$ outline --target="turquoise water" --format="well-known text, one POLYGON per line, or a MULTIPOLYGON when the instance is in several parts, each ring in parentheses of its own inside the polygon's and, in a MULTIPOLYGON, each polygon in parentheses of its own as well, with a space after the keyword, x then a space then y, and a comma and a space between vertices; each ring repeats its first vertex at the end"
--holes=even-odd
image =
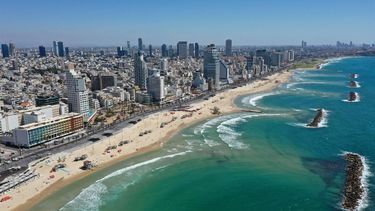
MULTIPOLYGON (((365 157, 371 172, 375 167, 373 163, 375 159, 375 128, 374 124, 375 114, 374 110, 375 102, 375 57, 357 57, 338 60, 333 60, 322 70, 297 72, 289 84, 284 84, 271 92, 240 97, 235 101, 239 106, 249 108, 258 107, 266 111, 262 114, 238 113, 211 119, 190 127, 175 136, 160 150, 125 161, 76 182, 60 190, 36 206, 32 210, 209 210, 339 210, 345 177, 344 173, 345 163, 340 155, 346 151, 359 153, 365 157), (328 111, 327 120, 320 128, 314 129, 303 127, 314 117, 316 108, 323 108, 328 111), (361 87, 355 90, 348 87, 351 73, 358 73, 361 87), (350 90, 358 92, 361 98, 360 102, 354 103, 344 102, 350 90)), ((375 184, 374 177, 368 177, 368 197, 363 204, 364 210, 375 210, 375 206, 372 201, 375 197, 374 187, 370 184, 375 184)))

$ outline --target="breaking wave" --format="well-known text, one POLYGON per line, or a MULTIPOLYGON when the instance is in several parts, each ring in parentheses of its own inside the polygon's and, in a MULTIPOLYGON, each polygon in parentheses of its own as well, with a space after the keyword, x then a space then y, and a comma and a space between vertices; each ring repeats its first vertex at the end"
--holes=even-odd
MULTIPOLYGON (((67 210, 71 211, 72 210, 80 210, 78 211, 87 210, 99 210, 99 208, 103 203, 102 198, 108 191, 107 186, 103 182, 109 179, 123 174, 131 170, 154 163, 161 160, 178 156, 182 156, 192 151, 185 151, 183 152, 177 153, 159 157, 129 166, 118 170, 98 180, 97 181, 81 191, 78 196, 77 196, 63 207, 59 209, 63 211, 67 210)), ((137 182, 133 180, 132 182, 126 184, 123 188, 127 188, 130 185, 137 182)))

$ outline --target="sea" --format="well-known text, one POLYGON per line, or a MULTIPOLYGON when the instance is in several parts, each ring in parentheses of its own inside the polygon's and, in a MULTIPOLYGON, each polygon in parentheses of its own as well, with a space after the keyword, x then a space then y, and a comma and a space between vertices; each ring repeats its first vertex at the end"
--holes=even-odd
POLYGON ((236 113, 212 118, 186 128, 173 137, 161 149, 135 157, 94 173, 62 188, 40 202, 29 210, 42 211, 58 210, 65 211, 101 211, 124 210, 134 211, 155 210, 285 210, 341 210, 345 180, 345 161, 342 155, 347 152, 357 153, 363 157, 366 165, 362 180, 365 191, 358 210, 375 210, 375 179, 372 175, 375 169, 375 57, 347 57, 327 60, 320 70, 308 70, 295 72, 290 81, 269 92, 240 96, 234 102, 240 107, 250 109, 261 109, 264 113, 236 113), (324 109, 324 119, 317 129, 306 127, 320 108, 324 109), (358 92, 359 100, 355 102, 347 102, 350 91, 358 92), (359 86, 355 88, 348 86, 351 80, 357 81, 359 86), (351 78, 354 73, 359 75, 356 79, 351 78))

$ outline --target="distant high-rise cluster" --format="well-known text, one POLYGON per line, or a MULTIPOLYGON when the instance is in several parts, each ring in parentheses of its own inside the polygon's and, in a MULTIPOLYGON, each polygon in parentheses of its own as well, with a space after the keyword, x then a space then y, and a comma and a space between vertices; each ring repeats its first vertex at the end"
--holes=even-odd
POLYGON ((302 39, 301 46, 302 48, 306 48, 307 46, 307 42, 303 40, 302 39))
POLYGON ((120 47, 117 47, 117 56, 119 57, 126 56, 128 53, 128 51, 122 47, 118 46, 120 47))

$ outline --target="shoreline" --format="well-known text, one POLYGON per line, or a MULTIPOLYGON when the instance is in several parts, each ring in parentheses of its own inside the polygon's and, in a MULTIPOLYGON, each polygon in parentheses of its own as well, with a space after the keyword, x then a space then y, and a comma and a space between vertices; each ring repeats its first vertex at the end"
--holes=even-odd
MULTIPOLYGON (((179 132, 183 129, 192 125, 218 116, 212 114, 210 109, 217 105, 221 110, 222 115, 228 114, 241 111, 234 103, 235 99, 240 96, 269 91, 284 83, 288 82, 295 71, 302 70, 298 68, 291 70, 282 72, 266 77, 268 80, 259 80, 245 86, 233 89, 220 93, 206 101, 191 104, 193 109, 198 108, 202 109, 200 114, 195 114, 190 118, 180 119, 187 112, 177 111, 172 115, 170 111, 164 111, 148 116, 139 123, 128 128, 124 128, 112 136, 91 145, 76 149, 69 153, 64 152, 51 156, 48 160, 52 163, 56 164, 56 159, 60 156, 69 157, 66 162, 70 170, 68 174, 60 171, 54 173, 55 178, 51 180, 49 171, 50 167, 41 163, 30 169, 35 169, 40 175, 40 177, 29 182, 21 185, 15 189, 10 191, 6 194, 14 197, 10 200, 0 204, 0 209, 23 210, 34 206, 63 187, 96 172, 107 168, 125 160, 145 153, 160 149, 164 143, 168 141, 171 137, 179 132), (80 170, 78 164, 81 162, 72 162, 71 159, 84 153, 89 155, 89 160, 93 160, 97 166, 94 170, 88 171, 80 170), (122 139, 129 139, 134 141, 124 146, 122 154, 110 152, 111 157, 106 153, 101 153, 113 142, 117 144, 122 139), (154 125, 153 130, 157 131, 157 134, 151 138, 144 140, 144 137, 138 137, 139 132, 148 129, 149 125, 154 125), (160 123, 167 121, 172 117, 179 117, 170 127, 159 128, 160 123), (92 148, 91 155, 87 148, 92 148), (19 190, 22 189, 22 194, 19 190)), ((301 68, 305 70, 309 68, 301 68)))

